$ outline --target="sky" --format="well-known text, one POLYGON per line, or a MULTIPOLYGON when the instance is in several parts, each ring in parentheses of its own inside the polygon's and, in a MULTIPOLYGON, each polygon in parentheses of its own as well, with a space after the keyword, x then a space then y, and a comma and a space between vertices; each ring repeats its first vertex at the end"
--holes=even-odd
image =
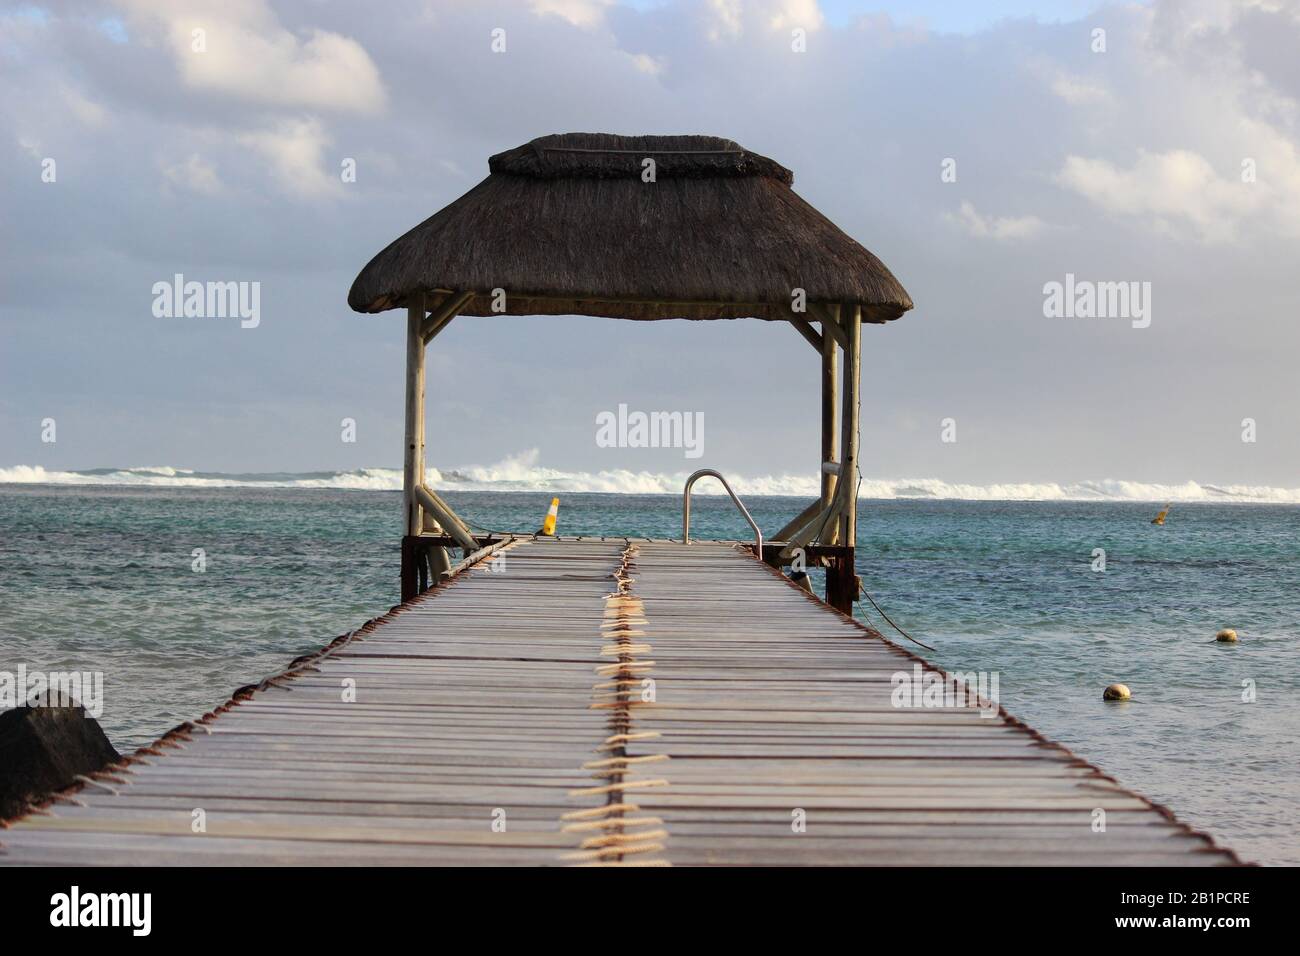
MULTIPOLYGON (((396 468, 401 462, 404 314, 355 315, 344 301, 354 276, 375 252, 485 177, 488 156, 550 132, 706 133, 728 137, 793 169, 796 191, 886 262, 917 305, 898 322, 863 329, 862 470, 868 476, 976 483, 1102 480, 1299 487, 1300 254, 1300 1, 1153 0, 1149 4, 808 0, 542 0, 360 4, 338 0, 70 0, 0 6, 0 465, 76 469, 165 465, 230 473, 396 468), (192 280, 259 283, 259 320, 156 316, 154 286, 179 273, 192 280), (1087 283, 1136 283, 1146 315, 1048 315, 1045 289, 1068 278, 1087 283), (505 30, 505 52, 492 51, 493 30, 505 30), (343 441, 343 419, 355 421, 355 441, 343 441)), ((559 469, 679 472, 707 466, 746 476, 817 472, 818 356, 788 325, 755 321, 635 323, 577 317, 457 318, 429 349, 428 457, 436 468, 515 461, 559 469), (703 455, 688 460, 681 449, 600 448, 595 419, 618 406, 703 414, 703 455)))

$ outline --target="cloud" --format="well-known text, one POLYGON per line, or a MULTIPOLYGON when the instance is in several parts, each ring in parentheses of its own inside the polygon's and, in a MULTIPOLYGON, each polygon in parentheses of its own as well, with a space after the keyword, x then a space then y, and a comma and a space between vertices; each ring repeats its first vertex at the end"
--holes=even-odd
POLYGON ((530 0, 530 7, 535 14, 557 16, 580 28, 590 29, 602 25, 606 11, 613 5, 613 0, 530 0))
POLYGON ((204 159, 197 152, 180 161, 163 165, 164 176, 172 183, 203 194, 214 195, 221 191, 222 186, 214 166, 204 159))
POLYGON ((638 54, 630 54, 633 65, 638 71, 654 76, 662 73, 666 65, 664 59, 651 56, 647 54, 642 53, 638 54))
POLYGON ((787 32, 795 28, 802 28, 811 34, 824 26, 824 17, 816 0, 756 0, 746 3, 741 0, 708 0, 706 11, 707 19, 706 34, 711 41, 719 42, 725 39, 739 39, 750 27, 756 32, 787 32))
POLYGON ((270 162, 272 171, 289 191, 300 196, 312 197, 341 191, 341 179, 322 167, 322 153, 331 140, 320 122, 314 119, 286 120, 273 128, 241 134, 239 141, 260 153, 270 162))
POLYGON ((89 99, 79 90, 73 87, 65 87, 62 91, 64 101, 71 113, 85 125, 93 127, 101 126, 105 122, 106 112, 102 106, 89 99))
POLYGON ((742 0, 708 0, 708 7, 712 21, 708 31, 709 39, 716 42, 727 37, 739 37, 743 29, 742 8, 742 0))
POLYGON ((1055 76, 1051 82, 1051 91, 1072 105, 1080 105, 1101 103, 1110 100, 1109 91, 1103 86, 1079 77, 1062 73, 1055 76))
POLYGON ((122 0, 135 23, 162 35, 187 86, 266 106, 345 112, 373 113, 385 106, 386 94, 376 66, 365 49, 355 40, 321 29, 308 29, 298 36, 284 28, 264 0, 172 0, 164 5, 148 0, 122 0))
POLYGON ((963 201, 957 214, 945 213, 946 220, 962 229, 969 235, 975 238, 1001 241, 1027 239, 1039 234, 1045 229, 1045 223, 1037 217, 1032 215, 1021 217, 993 217, 980 215, 970 201, 963 201))
POLYGON ((770 29, 776 31, 789 30, 797 27, 805 29, 810 32, 818 30, 823 26, 824 18, 816 0, 776 0, 776 2, 765 4, 767 18, 770 29))
MULTIPOLYGON (((805 54, 792 54, 789 29, 813 26, 822 7, 774 0, 576 4, 550 13, 516 0, 406 0, 372 16, 348 4, 300 0, 159 3, 68 0, 40 17, 0 15, 0 216, 17 238, 0 258, 0 376, 10 408, 0 418, 0 453, 54 467, 168 457, 241 470, 394 464, 400 454, 400 333, 388 319, 355 319, 342 301, 354 272, 395 236, 452 201, 486 174, 486 157, 545 133, 572 129, 725 135, 794 169, 796 192, 883 260, 914 296, 916 312, 872 335, 878 399, 863 432, 889 468, 972 482, 1077 477, 1109 469, 1177 480, 1199 472, 1210 453, 1223 481, 1283 484, 1300 464, 1300 419, 1288 377, 1300 326, 1289 322, 1300 225, 1300 84, 1289 62, 1296 12, 1247 3, 1110 4, 1075 22, 1008 21, 960 35, 895 24, 887 15, 829 16, 805 54), (322 324, 308 343, 277 322, 223 340, 217 326, 140 323, 140 290, 176 272, 263 279, 266 308, 292 300, 322 324), (1100 324, 1044 324, 1039 289, 1070 271, 1081 277, 1152 280, 1160 303, 1151 331, 1121 338, 1100 324), (956 409, 996 425, 940 450, 929 425, 914 432, 893 425, 903 414, 934 422, 956 409), (28 421, 60 410, 83 418, 46 460, 24 453, 28 421), (1258 416, 1266 439, 1242 452, 1237 436, 1214 452, 1204 436, 1227 417, 1258 416), (361 458, 339 457, 336 423, 345 414, 367 422, 361 458), (1232 409, 1202 383, 1207 354, 1232 386, 1232 409), (1089 397, 1117 387, 1133 397, 1112 420, 1089 397), (511 30, 509 55, 490 53, 487 31, 498 24, 511 30), (206 55, 189 50, 193 17, 208 23, 206 55), (940 182, 942 158, 960 159, 961 186, 940 182), (213 417, 213 395, 253 412, 213 417), (1109 52, 1090 53, 1089 30, 1107 28, 1109 52), (41 182, 41 159, 58 159, 58 184, 41 182), (339 182, 342 158, 357 159, 357 182, 339 182), (97 25, 116 14, 127 29, 111 36, 97 25), (77 112, 67 90, 92 102, 77 112), (1248 158, 1257 181, 1240 181, 1248 158)), ((430 402, 455 403, 438 431, 441 460, 496 461, 501 447, 525 447, 546 433, 548 459, 589 471, 609 466, 592 452, 588 410, 623 401, 702 410, 718 424, 716 453, 742 473, 779 473, 795 460, 772 449, 805 447, 798 460, 816 465, 815 397, 749 393, 752 371, 788 363, 789 333, 760 323, 608 323, 559 317, 531 322, 463 321, 437 343, 450 368, 487 367, 511 381, 509 392, 467 398, 452 388, 431 390, 430 402), (650 379, 629 374, 628 361, 658 370, 650 379), (719 349, 741 356, 734 366, 717 367, 719 349), (531 359, 556 355, 549 373, 531 359)))
POLYGON ((1256 207, 1260 191, 1253 191, 1250 184, 1218 175, 1206 158, 1188 149, 1158 153, 1139 150, 1137 161, 1125 169, 1103 159, 1068 156, 1056 179, 1062 185, 1075 191, 1114 216, 1138 218, 1156 231, 1174 236, 1193 235, 1207 242, 1224 242, 1235 238, 1238 221, 1256 207))
POLYGON ((1288 0, 1159 0, 1149 8, 1130 9, 1131 28, 1118 34, 1127 40, 1102 57, 1075 57, 1076 72, 1040 59, 1035 66, 1054 94, 1076 107, 1107 106, 1073 117, 1081 136, 1065 147, 1049 178, 1056 186, 1086 199, 1098 213, 1164 239, 1220 245, 1300 236, 1300 165, 1296 130, 1300 122, 1300 88, 1293 50, 1300 39, 1300 3, 1288 0))

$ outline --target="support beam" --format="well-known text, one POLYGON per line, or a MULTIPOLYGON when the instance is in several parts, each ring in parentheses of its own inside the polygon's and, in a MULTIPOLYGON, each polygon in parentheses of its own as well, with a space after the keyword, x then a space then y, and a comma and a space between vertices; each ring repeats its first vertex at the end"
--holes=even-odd
POLYGON ((839 320, 841 312, 839 305, 831 305, 824 303, 808 303, 808 309, 810 317, 818 321, 821 327, 823 336, 830 334, 838 345, 843 349, 848 348, 844 328, 839 320))
POLYGON ((794 531, 786 536, 787 545, 781 552, 782 558, 790 558, 796 548, 805 548, 816 539, 828 536, 827 531, 835 525, 837 511, 843 503, 837 499, 830 507, 822 508, 820 499, 813 504, 818 510, 805 521, 794 531))
POLYGON ((826 602, 838 610, 852 616, 854 604, 858 598, 858 584, 855 569, 855 548, 841 547, 834 549, 839 553, 828 560, 825 574, 826 602))
MULTIPOLYGON (((821 460, 823 464, 839 461, 838 376, 838 361, 836 340, 828 333, 822 335, 821 390, 821 460)), ((824 468, 821 477, 821 508, 829 508, 834 500, 838 479, 838 475, 826 473, 824 468)), ((837 539, 837 528, 831 526, 818 544, 834 544, 837 539)), ((834 324, 838 325, 839 306, 834 306, 834 324)))
POLYGON ((840 323, 844 330, 848 344, 845 350, 842 434, 842 464, 839 481, 847 487, 841 489, 841 499, 844 503, 841 515, 841 542, 850 549, 856 546, 856 522, 857 488, 860 470, 858 441, 860 394, 861 308, 856 305, 846 305, 841 310, 840 323))
POLYGON ((450 566, 450 557, 442 545, 430 546, 417 540, 427 529, 439 534, 443 529, 442 523, 454 518, 448 529, 464 547, 474 551, 478 545, 466 526, 435 495, 431 495, 423 486, 425 470, 425 396, 426 374, 425 356, 427 343, 473 297, 473 293, 449 291, 438 302, 432 314, 426 317, 428 298, 423 294, 413 294, 408 299, 405 393, 405 435, 403 469, 404 534, 401 555, 401 591, 403 601, 413 597, 428 584, 431 570, 436 584, 438 574, 450 566))
POLYGON ((401 540, 400 589, 400 600, 404 602, 412 599, 420 593, 419 578, 419 569, 423 559, 421 552, 421 543, 418 537, 411 535, 404 535, 401 540))
POLYGON ((451 535, 461 547, 473 551, 478 549, 478 543, 468 527, 438 495, 421 483, 416 488, 415 493, 418 504, 436 518, 441 528, 451 535))
MULTIPOLYGON (((834 544, 839 538, 839 515, 843 513, 844 502, 837 497, 838 479, 835 470, 828 470, 827 464, 837 462, 839 443, 837 340, 833 328, 844 338, 839 322, 840 306, 834 305, 813 304, 825 332, 816 338, 822 358, 821 369, 821 497, 778 532, 777 539, 789 542, 782 552, 783 557, 789 557, 794 548, 805 547, 814 541, 824 545, 834 544)), ((815 334, 808 325, 808 331, 815 334)))
POLYGON ((795 317, 789 320, 791 324, 814 348, 820 352, 823 348, 823 335, 815 330, 807 319, 795 317))
POLYGON ((823 510, 824 506, 822 500, 815 500, 809 505, 797 516, 779 530, 772 540, 786 542, 790 540, 790 535, 797 533, 815 516, 823 510))
POLYGON ((474 297, 473 291, 465 293, 448 293, 421 323, 421 336, 426 346, 474 297))
POLYGON ((405 388, 405 430, 403 476, 404 529, 407 536, 417 536, 423 532, 423 517, 414 489, 423 482, 424 468, 423 452, 424 436, 424 369, 425 349, 421 331, 425 315, 423 295, 418 294, 411 297, 408 307, 405 388))

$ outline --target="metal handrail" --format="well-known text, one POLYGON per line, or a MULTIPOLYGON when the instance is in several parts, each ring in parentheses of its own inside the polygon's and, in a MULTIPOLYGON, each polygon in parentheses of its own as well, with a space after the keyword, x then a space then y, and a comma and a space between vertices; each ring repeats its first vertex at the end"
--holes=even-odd
POLYGON ((754 532, 756 543, 756 555, 761 562, 763 558, 763 537, 761 531, 745 506, 734 492, 722 474, 712 469, 701 469, 688 476, 683 493, 683 536, 684 544, 690 544, 690 496, 693 485, 701 477, 713 477, 719 480, 730 497, 754 532))

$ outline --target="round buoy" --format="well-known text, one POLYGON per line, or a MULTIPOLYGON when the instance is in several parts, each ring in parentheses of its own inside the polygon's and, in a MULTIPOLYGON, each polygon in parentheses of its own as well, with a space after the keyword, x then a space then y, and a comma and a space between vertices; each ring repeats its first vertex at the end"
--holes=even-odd
POLYGON ((1121 701, 1131 699, 1131 694, 1130 689, 1125 684, 1119 683, 1107 686, 1103 693, 1103 700, 1108 701, 1121 701))
POLYGON ((1226 643, 1234 643, 1238 642, 1238 636, 1236 631, 1232 629, 1226 628, 1218 631, 1215 637, 1216 641, 1226 643))

